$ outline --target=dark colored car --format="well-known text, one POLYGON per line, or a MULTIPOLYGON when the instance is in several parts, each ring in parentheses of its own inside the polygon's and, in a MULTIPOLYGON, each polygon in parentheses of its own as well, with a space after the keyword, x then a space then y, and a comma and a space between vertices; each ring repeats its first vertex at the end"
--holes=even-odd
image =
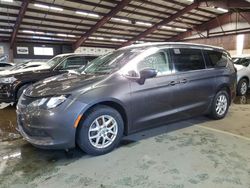
POLYGON ((15 65, 11 63, 0 63, 0 71, 3 70, 7 69, 5 68, 9 68, 15 65))
POLYGON ((18 99, 21 95, 24 90, 30 85, 40 80, 53 76, 69 72, 69 70, 74 70, 87 65, 87 63, 96 58, 98 56, 90 56, 79 54, 61 54, 44 63, 46 65, 46 69, 22 72, 0 76, 0 102, 7 102, 5 103, 17 102, 18 99))
POLYGON ((157 43, 149 45, 138 45, 122 48, 92 61, 82 72, 61 75, 52 79, 47 79, 39 82, 28 88, 21 97, 17 106, 18 122, 18 129, 26 140, 37 147, 55 149, 63 149, 72 148, 77 145, 86 152, 93 155, 99 155, 109 152, 117 146, 123 135, 127 135, 143 129, 150 128, 178 120, 192 117, 197 115, 208 114, 215 119, 221 119, 226 115, 232 99, 235 95, 236 79, 236 73, 229 54, 224 49, 208 46, 187 44, 183 43, 157 43))

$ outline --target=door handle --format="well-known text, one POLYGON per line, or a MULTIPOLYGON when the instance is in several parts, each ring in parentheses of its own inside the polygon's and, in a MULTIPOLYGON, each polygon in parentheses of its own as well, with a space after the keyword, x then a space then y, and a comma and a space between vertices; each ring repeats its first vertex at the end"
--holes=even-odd
POLYGON ((172 87, 173 86, 179 83, 178 81, 172 81, 169 83, 172 87))
POLYGON ((187 79, 184 79, 179 82, 184 84, 187 83, 187 79))

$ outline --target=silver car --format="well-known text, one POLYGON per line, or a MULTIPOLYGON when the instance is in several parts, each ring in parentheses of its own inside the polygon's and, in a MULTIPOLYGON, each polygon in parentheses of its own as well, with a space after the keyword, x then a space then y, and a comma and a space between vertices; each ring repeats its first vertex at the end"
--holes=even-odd
POLYGON ((248 57, 237 57, 233 58, 235 68, 237 69, 237 94, 241 96, 246 94, 249 87, 250 82, 250 56, 248 57))

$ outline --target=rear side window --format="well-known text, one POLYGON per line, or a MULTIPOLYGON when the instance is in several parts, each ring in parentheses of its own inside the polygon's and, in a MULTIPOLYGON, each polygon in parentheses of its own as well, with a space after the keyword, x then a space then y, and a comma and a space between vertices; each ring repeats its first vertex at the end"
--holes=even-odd
POLYGON ((171 53, 173 64, 174 62, 175 70, 178 72, 182 72, 196 70, 205 69, 205 64, 204 59, 202 53, 200 49, 193 49, 177 48, 173 48, 175 49, 171 49, 171 53))
POLYGON ((208 50, 204 50, 204 55, 206 60, 206 64, 207 68, 220 67, 225 67, 227 65, 228 59, 227 54, 223 53, 223 52, 208 50))

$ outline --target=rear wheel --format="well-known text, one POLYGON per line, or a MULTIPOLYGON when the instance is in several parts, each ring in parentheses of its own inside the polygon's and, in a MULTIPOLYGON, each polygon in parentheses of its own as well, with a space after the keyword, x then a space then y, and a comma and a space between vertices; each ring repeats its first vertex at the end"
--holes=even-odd
POLYGON ((214 98, 213 103, 211 107, 210 117, 214 119, 220 119, 224 118, 228 111, 229 105, 229 96, 227 91, 223 90, 222 90, 218 92, 214 98))
POLYGON ((248 81, 249 80, 247 80, 243 78, 243 79, 240 80, 237 86, 237 94, 240 96, 242 96, 246 94, 248 89, 248 83, 249 85, 248 81))
POLYGON ((123 120, 119 112, 114 109, 103 105, 101 105, 94 108, 86 115, 86 119, 80 124, 77 134, 77 143, 80 148, 87 153, 91 155, 101 155, 109 152, 116 148, 119 143, 121 139, 123 134, 124 126, 123 120))

